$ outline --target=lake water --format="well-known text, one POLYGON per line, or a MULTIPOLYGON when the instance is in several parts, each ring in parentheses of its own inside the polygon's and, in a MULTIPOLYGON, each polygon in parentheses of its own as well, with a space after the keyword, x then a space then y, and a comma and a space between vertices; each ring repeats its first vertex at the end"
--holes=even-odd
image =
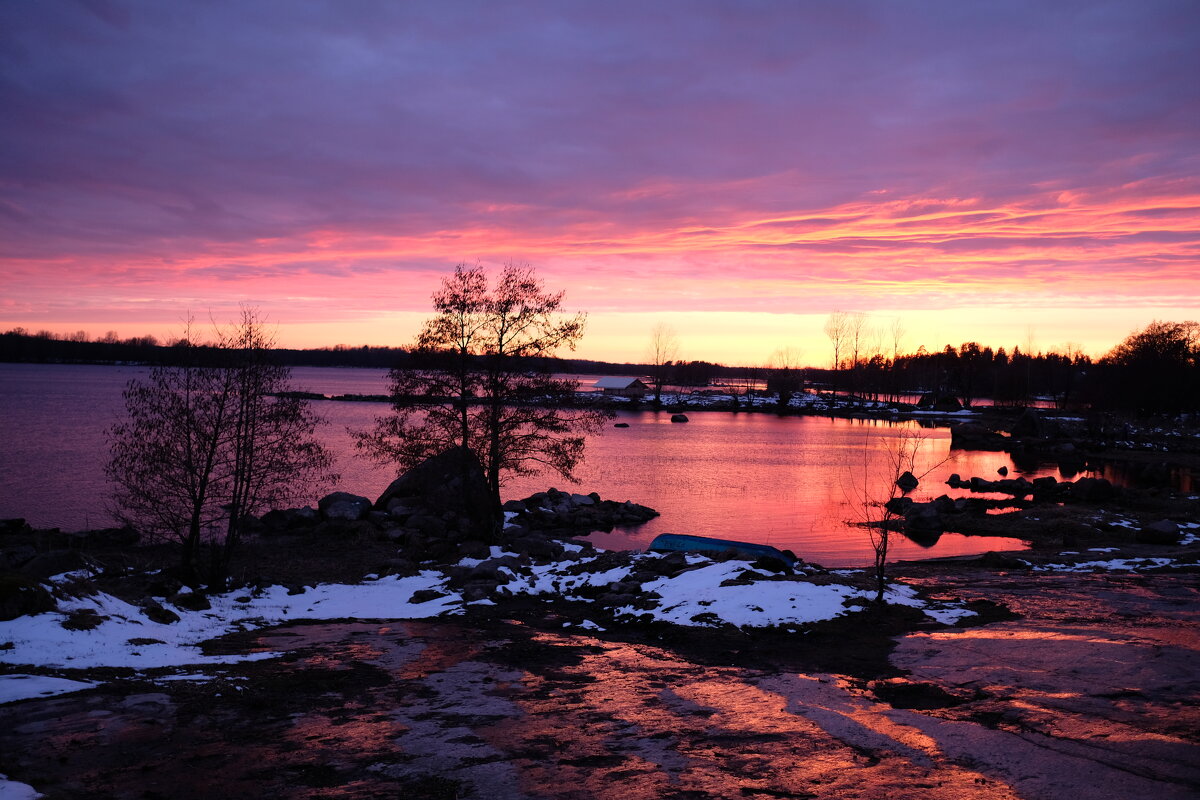
MULTIPOLYGON (((574 485, 552 474, 512 480, 503 490, 505 499, 520 498, 550 486, 644 504, 659 510, 662 516, 634 530, 592 534, 591 540, 601 547, 641 549, 659 532, 686 533, 760 542, 794 550, 800 557, 830 566, 862 565, 872 559, 867 533, 851 524, 861 518, 862 496, 887 497, 887 482, 882 461, 901 436, 917 431, 923 436, 917 473, 933 468, 913 495, 918 501, 949 492, 943 483, 950 473, 992 478, 1002 466, 1025 476, 1059 475, 1054 467, 1021 472, 1004 453, 950 452, 948 428, 916 428, 917 424, 721 412, 689 412, 689 424, 671 423, 668 412, 624 412, 616 419, 631 427, 610 429, 589 441, 587 456, 574 485)), ((108 525, 113 520, 105 508, 109 490, 102 470, 108 456, 105 430, 123 415, 122 389, 129 380, 146 376, 148 369, 139 367, 0 364, 0 518, 23 517, 35 526, 78 529, 108 525)), ((351 430, 367 428, 389 408, 384 404, 316 401, 313 407, 330 421, 320 435, 337 456, 341 489, 375 498, 395 475, 395 470, 355 457, 351 430)), ((386 370, 298 368, 293 371, 294 388, 326 394, 378 394, 386 392, 386 370)), ((898 559, 973 553, 1020 547, 1021 542, 944 534, 933 547, 923 547, 901 536, 893 537, 893 556, 898 559)))

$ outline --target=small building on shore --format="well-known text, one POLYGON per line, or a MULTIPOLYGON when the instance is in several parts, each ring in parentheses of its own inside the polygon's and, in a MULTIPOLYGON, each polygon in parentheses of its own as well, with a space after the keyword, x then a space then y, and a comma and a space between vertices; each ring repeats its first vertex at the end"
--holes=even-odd
POLYGON ((606 376, 598 380, 593 384, 594 388, 609 396, 617 396, 635 399, 643 399, 649 387, 641 380, 637 378, 606 376))

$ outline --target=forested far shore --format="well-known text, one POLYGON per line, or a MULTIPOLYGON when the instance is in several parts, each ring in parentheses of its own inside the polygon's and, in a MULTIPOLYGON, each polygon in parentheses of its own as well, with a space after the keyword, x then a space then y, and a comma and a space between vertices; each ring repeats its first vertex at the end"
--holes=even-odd
MULTIPOLYGON (((1036 398, 1053 399, 1060 408, 1111 410, 1146 415, 1200 412, 1200 323, 1190 322, 1155 322, 1132 334, 1098 361, 1080 352, 1023 353, 1018 346, 1010 352, 971 342, 928 353, 923 347, 910 354, 857 353, 827 367, 728 366, 700 360, 667 362, 661 365, 570 359, 533 359, 528 365, 533 369, 570 374, 648 376, 665 370, 666 380, 673 385, 700 386, 719 384, 749 393, 760 390, 781 394, 805 389, 892 402, 917 394, 952 397, 967 407, 984 397, 999 405, 1022 405, 1036 398)), ((43 331, 34 334, 19 328, 0 334, 0 362, 19 363, 176 365, 185 363, 186 340, 163 343, 150 336, 121 339, 112 333, 93 341, 85 334, 58 335, 43 331)), ((270 351, 275 364, 299 367, 350 367, 387 369, 417 367, 422 356, 402 347, 340 345, 313 349, 276 348, 270 351)))
MULTIPOLYGON (((180 362, 179 351, 188 342, 178 341, 164 343, 149 335, 122 339, 110 334, 98 339, 90 339, 82 332, 63 336, 45 332, 30 333, 21 329, 0 333, 0 362, 19 363, 118 364, 170 365, 180 362)), ((275 348, 271 351, 279 364, 287 366, 348 367, 388 369, 404 366, 410 356, 410 348, 366 345, 358 346, 337 345, 328 347, 304 349, 275 348)), ((555 362, 555 366, 562 372, 609 375, 638 374, 648 368, 644 365, 574 359, 555 362)), ((710 364, 714 369, 720 365, 710 364)))

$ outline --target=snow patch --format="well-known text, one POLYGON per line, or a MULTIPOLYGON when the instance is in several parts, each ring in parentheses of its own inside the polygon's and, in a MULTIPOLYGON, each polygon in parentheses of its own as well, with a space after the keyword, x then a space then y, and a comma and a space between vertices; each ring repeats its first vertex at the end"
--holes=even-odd
POLYGON ((1134 558, 1132 559, 1114 559, 1106 561, 1090 561, 1073 564, 1048 564, 1033 566, 1032 571, 1045 572, 1051 571, 1060 572, 1124 571, 1136 571, 1140 569, 1153 569, 1169 566, 1175 563, 1171 558, 1134 558))
POLYGON ((6 775, 0 773, 0 800, 34 800, 45 796, 41 793, 37 792, 34 788, 26 784, 15 781, 9 780, 6 775))
POLYGON ((0 675, 0 705, 30 698, 45 697, 85 690, 99 685, 95 682, 79 681, 47 676, 23 674, 0 675))
POLYGON ((60 612, 92 610, 103 619, 93 630, 67 630, 61 625, 66 613, 50 612, 0 622, 0 641, 12 642, 13 646, 0 652, 0 663, 27 664, 73 668, 122 667, 141 669, 261 660, 276 657, 274 653, 210 656, 201 654, 199 643, 236 631, 260 628, 294 620, 425 618, 462 611, 461 597, 445 588, 445 577, 438 572, 426 571, 411 577, 390 576, 354 585, 321 584, 295 596, 282 586, 271 586, 247 602, 237 602, 243 591, 208 596, 212 609, 204 611, 175 610, 181 620, 168 624, 153 622, 139 608, 105 593, 59 601, 60 612), (416 591, 431 589, 448 594, 422 603, 409 602, 416 591))

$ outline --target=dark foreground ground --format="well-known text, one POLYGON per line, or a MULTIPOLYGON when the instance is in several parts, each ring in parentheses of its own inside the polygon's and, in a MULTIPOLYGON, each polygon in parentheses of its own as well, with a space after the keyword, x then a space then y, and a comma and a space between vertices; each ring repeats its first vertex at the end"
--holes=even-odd
POLYGON ((1200 797, 1200 573, 1011 575, 980 567, 910 567, 911 579, 930 588, 1007 607, 984 626, 916 629, 901 610, 815 634, 776 638, 713 637, 709 632, 578 635, 543 617, 383 623, 327 623, 279 628, 217 643, 220 650, 285 650, 284 659, 223 668, 211 682, 118 681, 88 692, 0 706, 0 770, 54 798, 774 798, 1151 798, 1200 797))

